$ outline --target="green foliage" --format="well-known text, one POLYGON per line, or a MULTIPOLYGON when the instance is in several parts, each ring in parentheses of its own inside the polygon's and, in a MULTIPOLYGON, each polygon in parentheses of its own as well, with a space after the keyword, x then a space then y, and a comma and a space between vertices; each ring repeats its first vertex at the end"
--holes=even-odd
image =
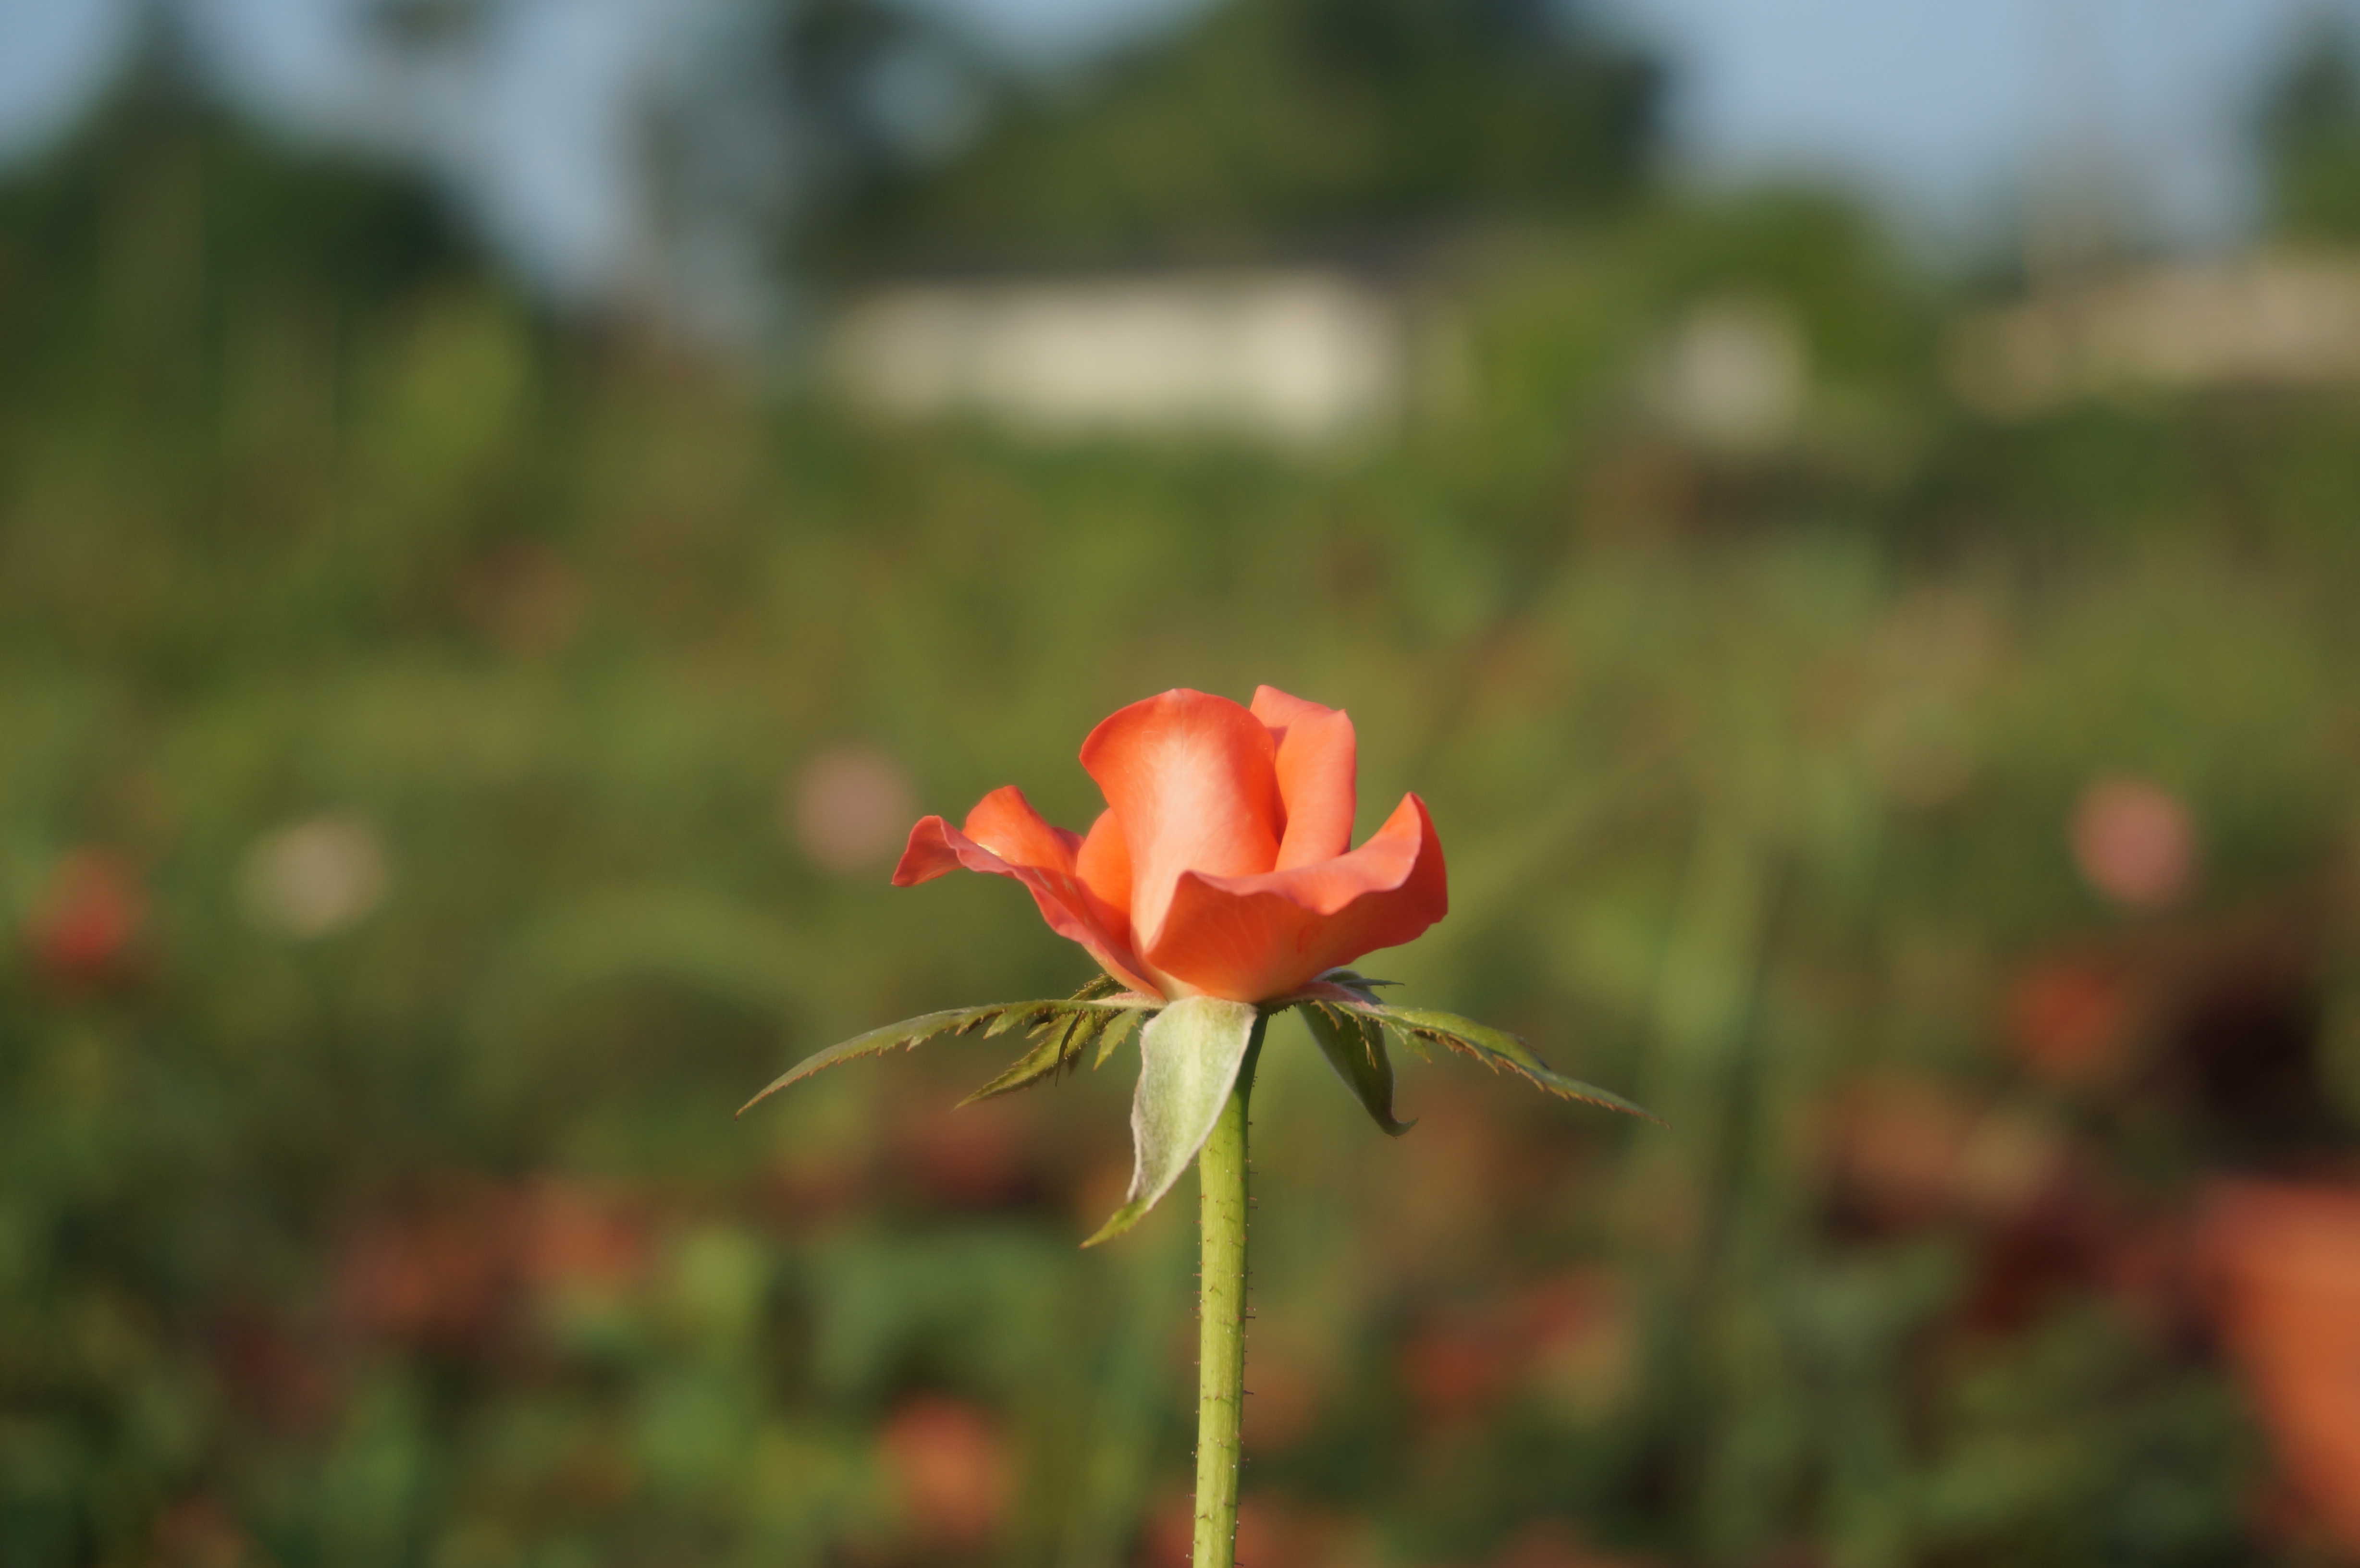
POLYGON ((0 399, 57 379, 109 378, 123 399, 222 385, 242 331, 261 317, 288 332, 330 332, 432 284, 471 277, 480 263, 444 206, 410 178, 347 158, 299 154, 197 101, 178 77, 152 62, 115 90, 94 121, 56 160, 0 186, 0 275, 8 278, 9 306, 0 312, 0 350, 15 371, 0 386, 0 399))
POLYGON ((2352 27, 2321 20, 2289 61, 2265 105, 2260 124, 2273 223, 2285 234, 2304 239, 2349 242, 2360 238, 2360 41, 2352 27))
MULTIPOLYGON (((961 1104, 970 1104, 1030 1086, 1071 1070, 1095 1041, 1114 1031, 1127 1032, 1143 1009, 1082 1007, 1054 1014, 1033 1027, 1039 1045, 961 1104)), ((1099 1045, 1098 1063, 1112 1052, 1113 1041, 1099 1045)))
POLYGON ((739 1115, 780 1091, 838 1063, 900 1049, 908 1050, 934 1038, 980 1033, 987 1039, 1021 1025, 1040 1042, 1007 1071, 970 1096, 969 1103, 1024 1088, 1072 1066, 1093 1041, 1119 1018, 1139 1011, 1141 1004, 1097 1002, 1068 998, 989 1005, 941 1011, 869 1030, 811 1055, 774 1079, 739 1110, 739 1115))
MULTIPOLYGON (((1338 1001, 1328 1005, 1311 1004, 1305 1010, 1337 1015, 1339 1029, 1343 1019, 1351 1019, 1374 1062, 1384 1062, 1369 1032, 1374 1028, 1388 1032, 1422 1057, 1427 1045, 1440 1045, 1475 1059, 1495 1072, 1510 1072, 1550 1094, 1652 1120, 1658 1118, 1613 1093, 1566 1076, 1549 1067, 1515 1035, 1445 1012, 1338 1001)), ((1358 1068, 1350 1081, 1382 1127, 1387 1120, 1369 1091, 1360 1091, 1358 1068)), ((1390 1087, 1390 1067, 1378 1073, 1371 1068, 1371 1086, 1390 1087)))
POLYGON ((1354 1012, 1314 1002, 1303 1004, 1296 1009, 1327 1061, 1381 1129, 1393 1138, 1406 1132, 1413 1124, 1396 1120, 1393 1114, 1393 1073, 1381 1023, 1368 1012, 1354 1012))
POLYGON ((1652 152, 1661 75, 1653 62, 1542 4, 1467 5, 1449 0, 1225 0, 1201 23, 1158 40, 1085 82, 1014 95, 976 145, 939 169, 878 180, 849 209, 836 244, 858 252, 942 251, 1038 259, 1287 245, 1307 234, 1350 238, 1480 216, 1590 213, 1623 205, 1637 194, 1652 152))

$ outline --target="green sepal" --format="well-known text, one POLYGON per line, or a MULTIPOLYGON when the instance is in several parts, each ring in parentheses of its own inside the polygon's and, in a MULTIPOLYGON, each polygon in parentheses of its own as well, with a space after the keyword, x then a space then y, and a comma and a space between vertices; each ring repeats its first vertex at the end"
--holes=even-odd
POLYGON ((940 1036, 980 1033, 987 1038, 1020 1025, 1032 1029, 1071 1015, 1132 1014, 1153 1006, 1149 1001, 1054 998, 956 1008, 922 1016, 864 1032, 814 1054, 781 1074, 738 1109, 739 1116, 770 1095, 825 1069, 854 1059, 910 1048, 940 1036))
POLYGON ((1113 1015, 1104 1009, 1094 1009, 1072 1015, 1058 1038, 1061 1069, 1074 1069, 1113 1015))
POLYGON ((1438 1044, 1470 1056, 1495 1071, 1513 1072, 1547 1093, 1661 1124, 1661 1118, 1613 1092, 1560 1074, 1541 1060, 1521 1039, 1508 1032, 1445 1012, 1357 1003, 1334 1003, 1335 1010, 1372 1019, 1422 1057, 1429 1045, 1438 1044))
POLYGON ((1142 1070, 1131 1113, 1135 1157, 1134 1173, 1126 1202, 1083 1246, 1095 1247, 1129 1230, 1164 1195, 1198 1155, 1237 1083, 1243 1064, 1262 1036, 1267 1016, 1254 1004, 1196 995, 1171 1003, 1148 1021, 1141 1035, 1142 1070))
MULTIPOLYGON (((1041 1015, 1022 1007, 1015 1007, 1004 1010, 994 1017, 982 1031, 985 1039, 999 1035, 1021 1021, 1031 1024, 1041 1015)), ((1035 1005, 1043 1009, 1058 1005, 1051 1002, 1043 1002, 1035 1005)))
POLYGON ((1318 976, 1321 981, 1342 986, 1357 994, 1372 1007, 1383 1005, 1374 993, 1379 988, 1399 986, 1402 982, 1367 977, 1349 968, 1335 968, 1318 976))
POLYGON ((1300 1003, 1297 1011, 1331 1067, 1382 1130, 1395 1138, 1408 1131, 1414 1123, 1397 1121, 1392 1113, 1394 1078, 1380 1022, 1368 1015, 1320 1001, 1300 1003))
POLYGON ((1103 1027, 1099 1035, 1097 1053, 1092 1064, 1093 1071, 1104 1066, 1141 1018, 1149 1016, 1143 1008, 1127 1008, 1113 1015, 1103 1027))
POLYGON ((1058 1073, 1064 1062, 1061 1035, 1054 1031, 990 1081, 958 1102, 961 1107, 1028 1088, 1058 1073))
POLYGON ((1133 1010, 1070 1003, 1061 1005, 1032 1024, 1030 1031, 1038 1043, 1008 1069, 959 1103, 962 1106, 1024 1089, 1074 1068, 1092 1040, 1118 1017, 1127 1021, 1133 1010))
POLYGON ((1122 983, 1101 972, 1086 981, 1068 998, 1076 1001, 1103 1000, 1121 995, 1126 989, 1122 983))

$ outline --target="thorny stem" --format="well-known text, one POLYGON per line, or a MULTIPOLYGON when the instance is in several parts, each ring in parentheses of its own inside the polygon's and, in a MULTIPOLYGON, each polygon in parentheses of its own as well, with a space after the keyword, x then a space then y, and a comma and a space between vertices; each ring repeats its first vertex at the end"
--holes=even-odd
POLYGON ((1201 1212, 1200 1381, 1193 1568, 1233 1568, 1240 1484, 1248 1203, 1248 1105, 1267 1018, 1258 1017, 1233 1090, 1198 1158, 1201 1212))

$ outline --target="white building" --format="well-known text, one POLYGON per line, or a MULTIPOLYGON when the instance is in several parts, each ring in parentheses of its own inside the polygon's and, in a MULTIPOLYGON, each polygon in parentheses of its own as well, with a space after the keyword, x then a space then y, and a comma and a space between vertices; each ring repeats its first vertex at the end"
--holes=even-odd
POLYGON ((824 359, 830 381, 858 406, 890 416, 919 419, 973 413, 1041 434, 1219 432, 1303 447, 1329 444, 1377 429, 1396 418, 1412 397, 1416 321, 1404 292, 1336 268, 1304 267, 984 281, 907 282, 879 286, 850 299, 827 332, 824 359))
POLYGON ((2315 388, 2360 384, 2360 261, 2336 256, 2261 254, 2210 264, 2160 267, 2051 293, 1967 319, 1954 331, 1948 350, 1952 387, 1971 405, 2001 416, 2032 415, 2083 397, 2144 391, 2188 391, 2238 387, 2315 388))

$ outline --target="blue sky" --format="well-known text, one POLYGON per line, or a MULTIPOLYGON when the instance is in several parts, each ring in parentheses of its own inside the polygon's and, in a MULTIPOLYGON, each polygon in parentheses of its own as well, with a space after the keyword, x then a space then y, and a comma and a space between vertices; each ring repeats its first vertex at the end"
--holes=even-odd
MULTIPOLYGON (((2005 215, 2020 192, 2065 158, 2097 159, 2170 234, 2200 241, 2234 234, 2251 200, 2242 157, 2242 122, 2257 85, 2308 21, 2325 12, 2360 21, 2360 0, 1595 0, 1601 16, 1664 49, 1676 66, 1675 134, 1686 168, 1708 181, 1797 170, 1836 176, 1869 191, 1925 233, 1968 234, 2005 215)), ((359 73, 343 43, 364 0, 182 0, 201 45, 238 95, 280 123, 401 150, 440 168, 509 253, 561 289, 587 288, 628 267, 638 231, 623 104, 715 40, 718 0, 517 0, 466 79, 389 81, 359 73)), ((122 58, 135 0, 0 0, 0 156, 21 155, 54 136, 122 58)), ((1067 60, 1179 18, 1207 0, 927 0, 1025 55, 1067 60)))

